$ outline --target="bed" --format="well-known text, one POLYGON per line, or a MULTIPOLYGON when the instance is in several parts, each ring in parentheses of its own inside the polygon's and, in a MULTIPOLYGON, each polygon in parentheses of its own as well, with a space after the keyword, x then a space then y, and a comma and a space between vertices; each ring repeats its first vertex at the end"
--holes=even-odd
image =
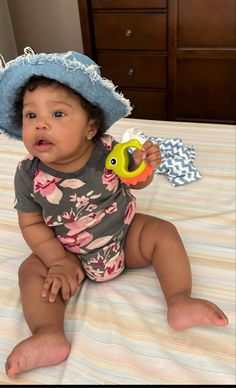
POLYGON ((152 184, 143 190, 135 192, 138 210, 169 220, 177 226, 187 249, 191 263, 193 280, 193 296, 209 299, 223 309, 229 318, 229 325, 225 328, 194 328, 179 332, 172 330, 166 323, 166 305, 158 282, 152 268, 133 270, 126 270, 116 279, 106 283, 96 284, 87 278, 78 294, 71 299, 67 306, 65 318, 65 329, 68 337, 72 344, 72 350, 67 360, 55 366, 35 369, 21 374, 14 381, 5 376, 4 365, 7 355, 16 344, 30 334, 22 313, 17 276, 18 266, 30 251, 19 231, 16 212, 13 208, 13 178, 16 166, 26 152, 21 142, 0 135, 0 319, 0 385, 124 385, 228 385, 235 384, 235 202, 235 126, 142 120, 125 118, 111 126, 110 133, 120 141, 124 132, 131 128, 142 131, 148 136, 159 136, 165 138, 181 138, 185 145, 193 146, 196 154, 194 164, 201 177, 191 182, 176 186, 172 185, 164 173, 156 173, 152 184))

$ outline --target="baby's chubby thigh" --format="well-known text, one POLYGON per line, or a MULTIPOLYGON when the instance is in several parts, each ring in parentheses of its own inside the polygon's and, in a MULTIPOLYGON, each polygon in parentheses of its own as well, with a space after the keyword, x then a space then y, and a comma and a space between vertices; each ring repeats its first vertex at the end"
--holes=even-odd
POLYGON ((18 271, 19 282, 20 286, 24 283, 28 283, 34 276, 38 276, 42 277, 42 282, 44 277, 45 278, 46 278, 48 270, 48 269, 38 257, 33 253, 32 253, 21 263, 19 268, 18 271))
POLYGON ((142 268, 151 265, 152 261, 153 255, 159 244, 161 240, 165 239, 170 233, 171 229, 176 228, 172 224, 167 221, 161 219, 154 216, 149 215, 137 212, 131 223, 127 233, 124 247, 125 255, 125 263, 126 267, 131 268, 142 268))

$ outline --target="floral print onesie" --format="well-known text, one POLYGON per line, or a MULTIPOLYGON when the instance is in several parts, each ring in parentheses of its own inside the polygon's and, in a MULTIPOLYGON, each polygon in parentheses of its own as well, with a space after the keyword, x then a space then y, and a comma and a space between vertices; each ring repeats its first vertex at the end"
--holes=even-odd
POLYGON ((47 225, 52 228, 65 249, 78 255, 89 278, 98 282, 112 279, 120 274, 124 268, 124 253, 123 249, 125 237, 129 226, 135 214, 136 204, 135 198, 131 193, 128 186, 121 182, 115 173, 105 169, 105 158, 116 142, 112 136, 106 134, 96 141, 96 149, 87 163, 80 170, 73 173, 64 173, 56 171, 42 164, 39 159, 30 155, 20 162, 16 170, 15 179, 15 208, 24 212, 41 212, 47 225))

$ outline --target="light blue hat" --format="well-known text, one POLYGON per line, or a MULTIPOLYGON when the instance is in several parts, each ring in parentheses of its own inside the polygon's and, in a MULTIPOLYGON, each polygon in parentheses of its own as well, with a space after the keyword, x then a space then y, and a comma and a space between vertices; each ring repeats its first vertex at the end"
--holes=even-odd
POLYGON ((125 98, 122 93, 117 92, 114 84, 108 79, 101 77, 99 66, 91 59, 83 54, 73 51, 62 53, 43 53, 35 54, 30 47, 26 47, 23 55, 17 57, 17 58, 6 63, 1 55, 0 60, 0 127, 5 133, 14 138, 21 139, 22 135, 21 127, 16 126, 12 116, 14 113, 13 107, 18 89, 24 86, 30 78, 34 75, 42 76, 56 80, 70 87, 77 92, 94 105, 98 105, 103 111, 104 115, 104 129, 106 130, 114 123, 118 120, 129 115, 132 110, 129 100, 125 98))

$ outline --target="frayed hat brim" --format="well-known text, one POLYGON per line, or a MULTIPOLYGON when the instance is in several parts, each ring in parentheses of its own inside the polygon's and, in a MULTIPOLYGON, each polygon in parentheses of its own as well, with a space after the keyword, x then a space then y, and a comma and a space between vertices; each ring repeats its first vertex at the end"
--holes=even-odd
POLYGON ((43 53, 38 54, 30 53, 20 56, 6 64, 0 71, 0 99, 1 103, 0 110, 0 127, 8 135, 21 140, 21 127, 17 127, 12 116, 16 95, 19 89, 24 86, 33 75, 43 76, 57 81, 70 87, 94 105, 98 105, 103 111, 104 115, 104 130, 106 130, 113 124, 120 119, 129 115, 132 110, 129 100, 124 97, 122 93, 116 91, 115 85, 108 79, 101 77, 99 68, 97 64, 84 54, 72 51, 65 53, 53 53, 49 54, 43 53))

